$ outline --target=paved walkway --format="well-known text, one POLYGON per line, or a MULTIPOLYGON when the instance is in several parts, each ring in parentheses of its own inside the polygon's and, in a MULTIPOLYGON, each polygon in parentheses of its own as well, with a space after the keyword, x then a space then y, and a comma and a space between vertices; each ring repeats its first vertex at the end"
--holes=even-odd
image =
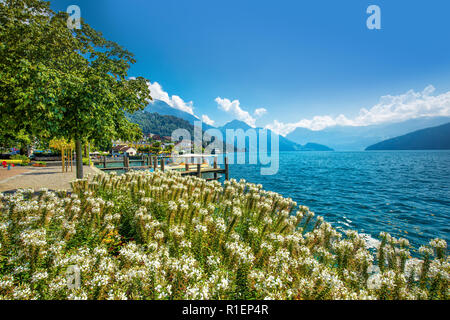
MULTIPOLYGON (((37 190, 41 188, 46 188, 50 190, 61 190, 59 189, 71 190, 70 181, 76 180, 76 174, 75 167, 73 172, 63 173, 61 167, 28 167, 25 169, 15 167, 11 169, 9 173, 4 174, 3 171, 0 175, 0 192, 10 191, 14 191, 21 188, 23 189, 30 188, 37 190)), ((84 174, 95 173, 99 172, 94 169, 84 165, 84 174)))
POLYGON ((0 182, 4 180, 12 177, 16 175, 23 174, 23 173, 31 171, 31 167, 24 167, 18 166, 16 165, 9 170, 6 168, 0 167, 0 182))

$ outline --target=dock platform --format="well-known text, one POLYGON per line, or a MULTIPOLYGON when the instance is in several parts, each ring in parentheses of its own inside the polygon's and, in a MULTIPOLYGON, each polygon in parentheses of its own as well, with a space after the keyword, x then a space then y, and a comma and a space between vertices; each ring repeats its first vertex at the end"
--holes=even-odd
POLYGON ((99 160, 94 160, 93 163, 99 170, 106 171, 117 171, 122 170, 126 171, 133 170, 142 170, 149 169, 165 171, 168 170, 174 170, 180 172, 181 175, 194 175, 198 177, 203 177, 203 174, 213 174, 211 178, 206 178, 206 180, 215 180, 219 179, 219 174, 225 174, 225 180, 229 180, 229 165, 227 156, 224 159, 224 168, 219 167, 217 163, 217 157, 214 157, 214 162, 212 167, 205 163, 186 163, 175 166, 166 163, 166 159, 169 159, 169 157, 160 158, 148 156, 144 156, 139 160, 131 160, 126 156, 119 160, 111 160, 104 157, 99 160), (129 164, 138 162, 144 164, 139 166, 131 165, 129 164), (113 166, 109 167, 108 164, 117 164, 115 163, 123 165, 121 166, 113 166))

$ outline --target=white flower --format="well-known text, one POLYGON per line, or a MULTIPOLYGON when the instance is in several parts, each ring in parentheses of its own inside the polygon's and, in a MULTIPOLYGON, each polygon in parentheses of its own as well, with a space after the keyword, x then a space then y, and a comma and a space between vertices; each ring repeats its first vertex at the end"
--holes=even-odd
POLYGON ((38 272, 34 273, 32 277, 31 282, 35 282, 46 279, 48 277, 48 273, 45 271, 41 272, 38 272))
POLYGON ((237 207, 233 207, 233 209, 232 214, 237 217, 239 217, 243 214, 242 213, 241 209, 237 207))

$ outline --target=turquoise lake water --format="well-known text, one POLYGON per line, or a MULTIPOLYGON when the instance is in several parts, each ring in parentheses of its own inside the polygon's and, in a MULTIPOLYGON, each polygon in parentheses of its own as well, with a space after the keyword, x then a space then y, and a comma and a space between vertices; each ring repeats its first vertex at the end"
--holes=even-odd
POLYGON ((376 151, 372 152, 281 152, 279 159, 279 172, 272 176, 261 176, 260 165, 230 165, 230 178, 241 179, 263 185, 264 189, 274 191, 293 199, 299 204, 305 205, 339 229, 354 229, 376 238, 382 230, 396 237, 406 237, 415 248, 426 243, 432 238, 439 237, 449 242, 450 222, 450 151, 376 151))

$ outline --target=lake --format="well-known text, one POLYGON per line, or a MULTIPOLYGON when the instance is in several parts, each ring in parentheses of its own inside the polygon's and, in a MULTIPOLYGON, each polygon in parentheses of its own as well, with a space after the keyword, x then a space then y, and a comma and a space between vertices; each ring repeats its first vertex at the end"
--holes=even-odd
POLYGON ((261 176, 260 165, 230 165, 230 177, 238 180, 242 178, 250 182, 263 185, 264 189, 274 191, 293 199, 299 204, 305 205, 329 222, 337 229, 354 229, 376 238, 382 230, 396 237, 406 237, 415 248, 426 243, 432 238, 439 237, 449 241, 450 219, 450 151, 377 151, 363 152, 280 152, 278 174, 271 176, 261 176))

